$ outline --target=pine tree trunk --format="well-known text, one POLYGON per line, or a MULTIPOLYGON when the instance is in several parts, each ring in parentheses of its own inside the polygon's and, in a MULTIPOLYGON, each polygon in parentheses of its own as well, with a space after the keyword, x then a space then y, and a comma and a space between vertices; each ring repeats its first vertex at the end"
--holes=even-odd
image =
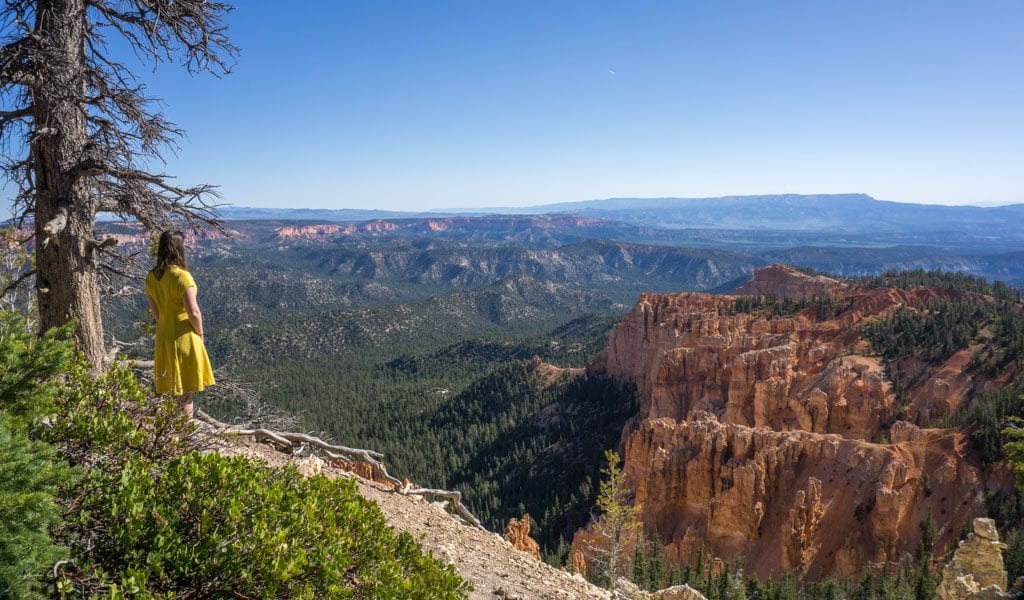
POLYGON ((85 158, 88 141, 85 108, 85 58, 86 8, 83 0, 38 0, 36 31, 45 41, 43 53, 47 75, 39 79, 32 87, 35 120, 37 131, 32 147, 37 191, 35 200, 36 260, 39 314, 41 331, 75 320, 75 337, 78 347, 95 368, 101 368, 105 356, 97 280, 97 266, 92 252, 97 200, 86 178, 76 173, 74 167, 85 158), (51 233, 62 224, 63 228, 56 234, 51 233))

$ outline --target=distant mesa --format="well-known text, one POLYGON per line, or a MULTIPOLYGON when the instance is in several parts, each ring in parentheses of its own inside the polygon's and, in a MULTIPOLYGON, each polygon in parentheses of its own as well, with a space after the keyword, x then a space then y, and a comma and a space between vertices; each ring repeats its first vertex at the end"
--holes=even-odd
MULTIPOLYGON (((871 239, 875 244, 972 243, 1024 242, 1024 232, 1014 225, 1024 218, 1024 204, 991 207, 917 204, 877 200, 865 194, 785 194, 707 198, 619 198, 519 207, 493 207, 411 212, 346 209, 271 209, 231 207, 222 210, 223 218, 266 220, 289 219, 343 224, 382 220, 395 224, 416 221, 427 230, 442 231, 460 227, 452 218, 481 219, 474 224, 483 225, 490 219, 520 218, 517 223, 539 228, 568 225, 554 220, 560 218, 581 218, 574 226, 586 227, 598 222, 652 228, 664 231, 705 230, 762 232, 769 231, 820 238, 839 236, 838 242, 848 242, 844 235, 871 239)), ((467 220, 461 226, 471 226, 467 220)))
MULTIPOLYGON (((112 225, 113 230, 98 235, 101 240, 116 239, 119 246, 128 247, 148 247, 152 240, 152 234, 144 230, 143 226, 133 223, 121 223, 112 225)), ((186 228, 184 232, 186 245, 193 246, 202 243, 219 240, 244 238, 246 234, 236 229, 227 229, 223 232, 211 229, 206 229, 198 231, 186 228)))
POLYGON ((545 230, 556 228, 581 228, 598 226, 605 223, 602 219, 570 215, 545 215, 541 216, 497 216, 432 218, 396 221, 380 219, 356 223, 326 223, 302 225, 290 225, 278 227, 274 230, 274 238, 279 241, 300 240, 318 240, 361 233, 381 233, 405 230, 410 232, 489 231, 493 230, 524 231, 532 229, 545 230))
POLYGON ((279 240, 294 240, 299 239, 310 240, 323 238, 337 235, 354 233, 357 228, 353 225, 348 225, 344 226, 336 224, 319 224, 317 225, 303 225, 279 227, 275 231, 275 238, 279 240))

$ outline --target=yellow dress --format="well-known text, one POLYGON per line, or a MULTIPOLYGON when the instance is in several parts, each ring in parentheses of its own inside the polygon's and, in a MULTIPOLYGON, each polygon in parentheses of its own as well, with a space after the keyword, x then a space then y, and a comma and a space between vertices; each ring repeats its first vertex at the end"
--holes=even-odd
POLYGON ((156 329, 154 359, 154 384, 158 394, 170 393, 177 396, 187 393, 202 391, 206 387, 215 383, 209 358, 202 338, 194 331, 185 309, 183 296, 185 289, 197 286, 188 271, 171 265, 158 280, 152 271, 147 275, 145 287, 146 293, 156 303, 159 315, 156 329))

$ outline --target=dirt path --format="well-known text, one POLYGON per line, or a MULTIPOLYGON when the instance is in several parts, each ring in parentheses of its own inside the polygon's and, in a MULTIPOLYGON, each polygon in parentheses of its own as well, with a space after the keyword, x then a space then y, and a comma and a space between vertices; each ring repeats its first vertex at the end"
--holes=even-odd
POLYGON ((499 535, 466 525, 446 511, 442 504, 430 502, 419 496, 406 496, 388 490, 381 485, 329 466, 316 459, 297 459, 278 452, 265 445, 250 442, 222 446, 217 450, 226 455, 243 455, 261 459, 272 465, 279 466, 292 462, 305 474, 319 473, 329 477, 355 477, 362 495, 378 504, 391 526, 398 530, 408 532, 437 558, 454 565, 459 574, 475 586, 470 598, 476 600, 532 600, 609 599, 609 593, 590 584, 581 577, 547 565, 516 549, 499 535))

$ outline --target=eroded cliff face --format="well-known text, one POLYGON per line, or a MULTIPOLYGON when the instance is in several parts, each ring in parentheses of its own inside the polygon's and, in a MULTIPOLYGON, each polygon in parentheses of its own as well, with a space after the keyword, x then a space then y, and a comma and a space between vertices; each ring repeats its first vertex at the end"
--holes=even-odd
POLYGON ((316 224, 312 225, 307 225, 285 226, 277 228, 274 233, 275 239, 279 241, 300 239, 305 240, 314 240, 355 233, 358 229, 353 225, 349 224, 344 226, 336 224, 316 224))
POLYGON ((802 272, 787 265, 776 264, 765 267, 758 270, 756 277, 736 290, 735 294, 750 295, 764 295, 783 298, 797 299, 817 296, 832 295, 842 293, 848 289, 847 285, 835 279, 820 275, 812 275, 802 272))
POLYGON ((693 409, 709 412, 727 422, 753 427, 765 426, 777 430, 801 430, 871 440, 895 418, 893 394, 879 359, 858 354, 866 346, 849 323, 838 321, 819 322, 807 314, 771 319, 749 314, 732 314, 733 297, 691 293, 674 295, 643 294, 634 309, 613 329, 608 348, 594 366, 613 376, 634 381, 642 400, 639 419, 671 418, 681 422, 693 409))
POLYGON ((941 430, 918 430, 914 440, 884 445, 802 431, 779 431, 720 422, 710 413, 694 411, 682 422, 666 418, 645 420, 629 437, 625 450, 625 471, 641 510, 641 520, 665 541, 668 556, 683 565, 693 562, 700 546, 729 562, 742 557, 745 569, 762 576, 790 573, 814 579, 827 574, 855 574, 870 564, 897 560, 916 549, 920 523, 929 512, 940 521, 939 546, 954 542, 963 523, 983 508, 980 474, 964 457, 967 442, 962 434, 941 430))
MULTIPOLYGON (((758 294, 794 298, 829 295, 840 300, 835 311, 823 314, 812 306, 793 315, 772 317, 737 312, 736 297, 701 294, 645 294, 611 334, 608 347, 590 368, 635 383, 641 403, 639 412, 623 432, 624 468, 647 533, 656 532, 677 564, 691 564, 700 548, 727 562, 742 559, 746 571, 765 577, 792 573, 812 579, 831 574, 856 574, 873 564, 899 560, 918 546, 920 522, 930 513, 938 525, 937 551, 942 552, 953 544, 966 522, 983 511, 983 475, 962 431, 918 427, 955 410, 975 383, 963 372, 961 352, 917 382, 905 405, 898 404, 882 364, 859 334, 859 324, 905 305, 922 306, 930 299, 958 294, 933 290, 853 289, 832 280, 771 268, 760 271, 744 289, 758 294)), ((585 532, 578 537, 578 549, 585 545, 585 532)))

